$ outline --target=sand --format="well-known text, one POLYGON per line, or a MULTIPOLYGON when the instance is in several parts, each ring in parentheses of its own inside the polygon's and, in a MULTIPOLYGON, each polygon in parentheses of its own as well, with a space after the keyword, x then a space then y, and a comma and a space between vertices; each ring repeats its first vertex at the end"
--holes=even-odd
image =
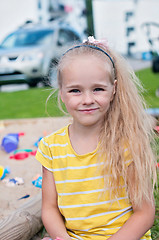
MULTIPOLYGON (((10 153, 6 153, 4 150, 0 149, 0 165, 4 167, 9 166, 11 171, 11 173, 6 176, 5 180, 14 178, 19 177, 24 180, 24 184, 21 185, 7 186, 6 183, 0 180, 0 220, 6 216, 7 216, 31 198, 33 197, 41 191, 41 189, 36 187, 32 184, 32 181, 37 174, 41 174, 41 165, 35 158, 35 156, 31 155, 27 158, 23 160, 10 159, 10 156, 14 154, 10 153), (20 199, 22 197, 28 195, 30 196, 28 198, 20 199)), ((37 150, 37 147, 34 146, 34 143, 38 141, 39 138, 49 134, 66 125, 72 120, 64 117, 62 118, 48 118, 30 119, 12 120, 8 120, 0 121, 0 145, 2 140, 6 134, 13 133, 17 133, 24 132, 24 136, 20 136, 19 141, 18 149, 28 149, 37 150)))

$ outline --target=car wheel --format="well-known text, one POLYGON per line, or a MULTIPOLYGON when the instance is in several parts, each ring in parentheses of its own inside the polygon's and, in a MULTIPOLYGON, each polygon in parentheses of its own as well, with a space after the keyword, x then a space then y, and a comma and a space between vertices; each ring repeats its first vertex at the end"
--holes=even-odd
POLYGON ((29 87, 36 87, 37 86, 37 82, 35 81, 31 81, 28 83, 29 87))

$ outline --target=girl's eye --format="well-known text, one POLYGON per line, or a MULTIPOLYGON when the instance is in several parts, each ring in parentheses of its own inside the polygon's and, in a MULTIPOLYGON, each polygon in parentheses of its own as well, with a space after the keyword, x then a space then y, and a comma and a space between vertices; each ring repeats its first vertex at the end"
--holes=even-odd
POLYGON ((77 89, 72 89, 68 92, 73 93, 79 93, 81 91, 77 89))
POLYGON ((95 88, 94 91, 104 91, 104 89, 102 88, 95 88))

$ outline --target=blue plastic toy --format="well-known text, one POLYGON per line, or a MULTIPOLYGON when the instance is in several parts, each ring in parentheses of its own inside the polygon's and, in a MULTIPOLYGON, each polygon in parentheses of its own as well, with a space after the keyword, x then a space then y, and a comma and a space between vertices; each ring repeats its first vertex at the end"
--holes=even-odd
POLYGON ((19 140, 19 136, 24 135, 24 133, 10 133, 12 134, 8 134, 2 139, 2 143, 1 145, 2 149, 6 151, 8 153, 9 153, 17 149, 18 148, 19 140))
POLYGON ((42 188, 42 176, 39 176, 37 179, 32 181, 32 183, 35 187, 42 188))
POLYGON ((42 138, 41 136, 34 144, 34 146, 38 147, 39 143, 42 138))
POLYGON ((2 166, 0 166, 0 180, 3 180, 4 179, 6 175, 10 173, 10 168, 9 167, 5 167, 5 168, 2 166))

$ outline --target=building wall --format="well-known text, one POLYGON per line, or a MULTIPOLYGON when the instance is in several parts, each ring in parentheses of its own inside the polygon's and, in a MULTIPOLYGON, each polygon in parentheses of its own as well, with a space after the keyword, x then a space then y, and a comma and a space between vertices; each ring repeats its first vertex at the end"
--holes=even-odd
MULTIPOLYGON (((155 22, 159 24, 159 1, 157 0, 143 0, 138 3, 138 7, 136 12, 137 30, 136 38, 138 43, 138 48, 144 51, 144 49, 149 49, 148 41, 147 40, 145 36, 146 36, 141 28, 141 25, 146 22, 155 22)), ((154 42, 154 48, 159 50, 159 28, 153 27, 151 29, 151 37, 154 38, 158 37, 158 40, 154 42)))
MULTIPOLYGON (((146 37, 141 28, 141 25, 145 22, 150 21, 159 22, 159 0, 93 0, 93 8, 94 20, 95 34, 96 38, 107 38, 113 47, 118 51, 124 54, 128 54, 128 43, 135 43, 135 45, 131 47, 131 53, 134 54, 151 50, 146 37), (128 17, 128 21, 126 21, 126 14, 133 12, 133 15, 128 17), (127 30, 129 27, 134 30, 130 31, 128 37, 126 34, 127 30)), ((159 28, 154 28, 152 34, 155 36, 159 35, 159 28)))
POLYGON ((18 27, 24 24, 25 21, 30 20, 37 21, 37 0, 4 0, 6 1, 1 0, 0 3, 0 41, 9 33, 13 31, 18 27))

